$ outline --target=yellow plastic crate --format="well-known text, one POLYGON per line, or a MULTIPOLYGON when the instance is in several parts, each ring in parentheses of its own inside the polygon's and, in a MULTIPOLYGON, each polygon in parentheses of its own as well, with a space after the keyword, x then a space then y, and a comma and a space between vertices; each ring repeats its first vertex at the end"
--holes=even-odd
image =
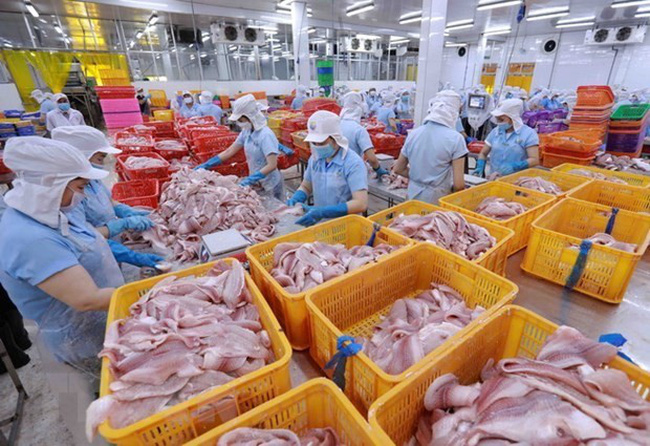
POLYGON ((641 187, 624 185, 601 180, 594 180, 586 185, 568 194, 568 197, 581 200, 635 212, 639 212, 650 213, 650 189, 641 187))
POLYGON ((274 129, 279 129, 281 126, 284 120, 295 117, 299 116, 301 114, 283 110, 278 110, 268 115, 268 124, 269 128, 274 129))
POLYGON ((490 182, 485 184, 478 186, 443 197, 439 200, 441 207, 459 212, 479 219, 497 224, 513 230, 515 234, 509 245, 509 256, 526 247, 530 233, 531 223, 556 201, 556 197, 536 191, 518 187, 504 182, 490 182), (477 206, 486 198, 492 196, 500 197, 510 201, 516 201, 527 207, 527 211, 507 220, 496 220, 474 212, 477 206))
MULTIPOLYGON (((357 409, 364 415, 375 400, 446 350, 474 325, 478 324, 494 309, 512 302, 519 290, 515 284, 488 270, 434 245, 422 243, 403 251, 368 269, 332 280, 318 290, 307 292, 307 304, 311 325, 311 356, 322 369, 337 351, 337 339, 344 334, 356 337, 372 337, 375 325, 388 313, 394 302, 401 298, 414 297, 424 291, 431 289, 432 282, 448 285, 460 293, 470 308, 480 305, 489 310, 429 354, 422 360, 399 375, 392 375, 385 372, 363 352, 347 359, 345 377, 345 392, 357 409)), ((325 372, 331 374, 332 369, 325 372)))
MULTIPOLYGON (((119 430, 112 428, 107 421, 100 425, 99 432, 108 442, 120 445, 180 445, 231 419, 230 411, 221 412, 219 402, 225 398, 234 397, 238 414, 244 413, 288 391, 291 387, 289 368, 291 348, 271 310, 250 276, 246 273, 246 284, 259 311, 261 324, 268 333, 271 340, 275 361, 256 371, 245 375, 230 382, 119 430)), ((157 283, 170 276, 183 277, 194 275, 201 276, 208 272, 216 262, 212 262, 183 270, 128 284, 118 288, 112 296, 107 321, 107 326, 115 320, 129 316, 129 307, 157 283)), ((112 394, 109 388, 113 378, 109 370, 109 359, 103 357, 101 375, 100 396, 112 394)), ((230 263, 234 259, 224 259, 230 263)))
POLYGON ((578 169, 594 171, 610 177, 618 178, 628 183, 629 185, 643 187, 650 187, 650 176, 625 172, 613 171, 592 166, 583 166, 575 164, 566 163, 552 169, 553 171, 568 172, 574 169, 578 169))
MULTIPOLYGON (((373 431, 382 445, 405 445, 417 429, 417 425, 420 415, 425 411, 423 399, 427 389, 434 380, 440 376, 449 373, 455 374, 462 385, 468 385, 479 381, 482 368, 489 359, 497 361, 506 358, 519 357, 534 358, 549 335, 556 331, 557 325, 526 309, 516 306, 506 306, 493 314, 482 324, 476 326, 468 335, 448 349, 407 381, 402 383, 378 400, 370 409, 368 418, 373 431)), ((634 390, 647 400, 650 400, 650 374, 619 357, 615 357, 608 366, 625 372, 634 385, 634 390)))
POLYGON ((151 89, 147 91, 151 95, 150 100, 152 106, 157 107, 168 107, 168 101, 165 90, 155 89, 151 89))
POLYGON ((173 121, 173 111, 171 110, 155 110, 154 109, 153 114, 155 120, 164 121, 173 121))
MULTIPOLYGON (((557 204, 538 218, 533 224, 529 244, 521 268, 526 272, 564 286, 579 255, 579 247, 582 240, 595 234, 604 232, 613 208, 584 201, 567 198, 557 204)), ((624 210, 620 210, 617 216, 614 227, 611 235, 618 241, 637 244, 638 248, 636 254, 595 244, 590 248, 583 274, 574 289, 578 291, 606 302, 618 304, 622 301, 629 282, 639 261, 645 252, 650 241, 650 216, 624 210)))
POLYGON ((212 446, 216 445, 220 437, 237 428, 246 427, 262 429, 288 429, 300 435, 312 428, 319 428, 330 427, 336 431, 342 443, 348 446, 364 446, 379 445, 367 421, 358 413, 336 385, 324 378, 318 378, 309 381, 296 388, 217 428, 190 442, 185 446, 212 446))
MULTIPOLYGON (((294 242, 308 243, 317 241, 330 244, 342 244, 349 248, 367 243, 373 233, 373 224, 365 218, 355 215, 339 218, 249 247, 246 251, 246 255, 249 261, 251 274, 255 282, 270 305, 285 331, 290 342, 295 350, 306 350, 310 345, 309 324, 305 298, 306 292, 292 294, 287 291, 269 274, 273 267, 273 254, 275 246, 281 243, 294 242)), ((376 234, 375 245, 385 243, 391 245, 414 245, 413 241, 392 231, 383 228, 376 234)), ((365 270, 371 266, 366 265, 351 274, 365 270)), ((384 262, 394 253, 382 258, 377 262, 384 262)), ((321 289, 327 282, 313 289, 321 289)))
MULTIPOLYGON (((508 246, 514 235, 514 231, 499 225, 467 215, 463 215, 468 222, 484 227, 497 241, 496 245, 486 252, 478 259, 471 262, 482 266, 504 277, 508 254, 508 246)), ((449 210, 427 203, 415 200, 410 200, 368 217, 372 221, 387 227, 394 219, 403 214, 408 215, 417 214, 422 215, 426 215, 436 211, 449 212, 449 210)))
POLYGON ((513 185, 520 177, 538 177, 554 183, 564 192, 557 197, 561 198, 592 181, 591 179, 584 177, 574 175, 566 174, 563 172, 559 172, 540 169, 535 168, 531 168, 500 178, 497 181, 505 182, 513 185))

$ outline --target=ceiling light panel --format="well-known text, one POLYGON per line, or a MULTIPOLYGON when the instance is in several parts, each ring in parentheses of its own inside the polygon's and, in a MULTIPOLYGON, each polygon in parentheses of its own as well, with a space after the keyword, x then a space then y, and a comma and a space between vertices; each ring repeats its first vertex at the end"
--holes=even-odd
POLYGON ((513 6, 522 4, 522 0, 480 0, 477 9, 478 11, 482 11, 513 6))

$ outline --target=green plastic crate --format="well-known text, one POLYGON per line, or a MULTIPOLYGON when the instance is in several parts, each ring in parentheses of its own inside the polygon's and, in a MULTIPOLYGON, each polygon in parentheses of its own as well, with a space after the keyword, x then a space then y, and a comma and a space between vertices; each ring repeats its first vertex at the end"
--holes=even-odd
POLYGON ((623 105, 618 108, 614 113, 611 118, 613 120, 620 120, 639 121, 643 120, 650 109, 650 104, 635 104, 633 105, 623 105))

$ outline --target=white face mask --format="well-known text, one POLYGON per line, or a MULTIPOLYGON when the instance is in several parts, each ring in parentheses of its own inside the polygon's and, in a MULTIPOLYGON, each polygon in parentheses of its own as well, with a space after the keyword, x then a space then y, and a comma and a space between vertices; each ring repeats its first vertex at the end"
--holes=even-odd
POLYGON ((63 206, 61 207, 61 211, 65 212, 69 211, 73 209, 81 203, 85 198, 85 194, 75 191, 68 187, 67 187, 73 194, 73 196, 71 200, 71 203, 67 206, 63 206))
POLYGON ((245 130, 252 130, 252 124, 249 122, 243 122, 237 121, 237 124, 242 131, 245 130))
POLYGON ((191 104, 193 101, 193 99, 189 97, 188 98, 184 98, 184 100, 183 100, 185 104, 191 104))

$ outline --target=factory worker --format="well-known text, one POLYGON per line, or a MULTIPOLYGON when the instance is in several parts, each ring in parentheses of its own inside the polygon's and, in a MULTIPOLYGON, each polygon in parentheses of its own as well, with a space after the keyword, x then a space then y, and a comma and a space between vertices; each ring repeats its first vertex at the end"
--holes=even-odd
POLYGON ((141 114, 149 116, 151 114, 151 110, 150 95, 144 93, 144 89, 141 87, 136 90, 136 98, 138 102, 141 114))
POLYGON ((241 128, 241 132, 234 143, 226 150, 197 167, 206 169, 221 165, 244 148, 250 175, 241 181, 241 186, 249 186, 259 183, 266 192, 281 200, 284 199, 284 187, 282 174, 277 167, 277 159, 279 152, 279 143, 272 130, 268 128, 266 119, 262 111, 265 107, 256 101, 253 95, 249 94, 236 100, 233 104, 233 111, 228 120, 235 122, 241 128))
POLYGON ((40 118, 42 122, 45 122, 46 116, 52 110, 56 109, 56 106, 50 97, 38 89, 34 89, 30 95, 39 105, 40 118))
POLYGON ((222 119, 223 115, 223 110, 217 105, 213 103, 213 99, 214 95, 209 91, 202 91, 202 92, 199 98, 200 105, 198 107, 199 112, 199 116, 213 116, 218 124, 221 124, 222 119))
MULTIPOLYGON (((151 228, 154 224, 146 216, 150 213, 145 210, 138 210, 124 204, 113 202, 109 189, 99 180, 90 180, 84 191, 85 197, 81 204, 74 212, 81 212, 84 218, 106 238, 113 238, 126 230, 141 231, 151 228)), ((102 132, 89 126, 59 127, 52 132, 52 140, 64 142, 78 149, 93 166, 98 169, 104 169, 104 162, 107 154, 118 154, 122 151, 112 147, 102 132)), ((133 251, 114 240, 109 240, 109 244, 117 261, 134 265, 154 267, 164 261, 162 257, 152 254, 140 253, 133 251)))
POLYGON ((397 131, 396 116, 394 109, 396 99, 393 93, 387 91, 382 98, 382 105, 378 108, 376 113, 378 121, 383 123, 386 127, 386 132, 391 132, 395 133, 397 131))
POLYGON ((199 106, 195 102, 192 94, 188 91, 185 91, 182 93, 183 103, 180 109, 180 113, 183 118, 188 118, 195 117, 200 115, 199 106))
POLYGON ((372 111, 375 104, 381 104, 381 100, 378 95, 375 87, 369 89, 367 98, 366 100, 368 107, 369 110, 372 111))
POLYGON ((423 125, 411 131, 393 169, 396 174, 409 178, 408 195, 409 200, 413 199, 435 204, 442 197, 452 192, 452 188, 457 191, 465 189, 464 176, 465 158, 468 152, 463 136, 455 129, 462 103, 460 95, 450 90, 444 90, 437 94, 425 117, 423 125))
POLYGON ((304 100, 306 99, 306 93, 307 89, 306 86, 302 85, 298 85, 296 89, 296 95, 294 99, 292 101, 291 108, 294 110, 298 110, 302 108, 304 100))
POLYGON ((364 156, 379 178, 390 173, 382 168, 375 154, 374 148, 368 132, 360 123, 363 112, 363 100, 360 94, 356 92, 348 92, 343 99, 343 108, 340 114, 341 121, 340 125, 343 136, 348 140, 349 148, 363 158, 364 156))
POLYGON ((14 303, 24 317, 36 321, 39 327, 39 334, 57 359, 87 372, 97 374, 99 366, 98 353, 103 347, 107 311, 114 289, 124 284, 123 277, 106 240, 83 219, 78 219, 72 211, 83 200, 85 187, 90 180, 100 180, 109 174, 105 171, 94 168, 77 149, 63 142, 30 136, 9 139, 4 152, 4 162, 16 175, 12 189, 3 196, 7 207, 0 224, 0 281, 14 303))
POLYGON ((55 128, 63 126, 85 125, 85 121, 82 113, 77 110, 71 108, 69 101, 66 95, 62 93, 58 93, 54 95, 54 101, 57 108, 49 112, 48 113, 46 119, 46 126, 48 131, 50 132, 55 128))
POLYGON ((362 159, 354 151, 350 150, 348 141, 342 134, 339 116, 327 111, 318 111, 311 116, 308 122, 308 134, 304 141, 310 143, 311 153, 302 183, 287 204, 291 206, 302 203, 306 214, 295 222, 304 226, 311 226, 324 219, 336 218, 350 214, 358 214, 367 211, 368 193, 368 185, 367 172, 362 159), (303 205, 313 193, 314 207, 303 205))
POLYGON ((485 142, 485 146, 479 155, 475 174, 481 176, 485 174, 486 163, 489 155, 490 167, 490 172, 498 174, 502 176, 511 174, 515 172, 539 165, 539 137, 533 129, 525 125, 521 118, 523 111, 523 102, 518 99, 510 99, 502 102, 491 114, 496 118, 497 125, 488 136, 485 142))
POLYGON ((405 90, 400 96, 399 100, 396 105, 395 110, 397 118, 401 120, 405 119, 409 120, 413 118, 411 108, 410 93, 405 90))

